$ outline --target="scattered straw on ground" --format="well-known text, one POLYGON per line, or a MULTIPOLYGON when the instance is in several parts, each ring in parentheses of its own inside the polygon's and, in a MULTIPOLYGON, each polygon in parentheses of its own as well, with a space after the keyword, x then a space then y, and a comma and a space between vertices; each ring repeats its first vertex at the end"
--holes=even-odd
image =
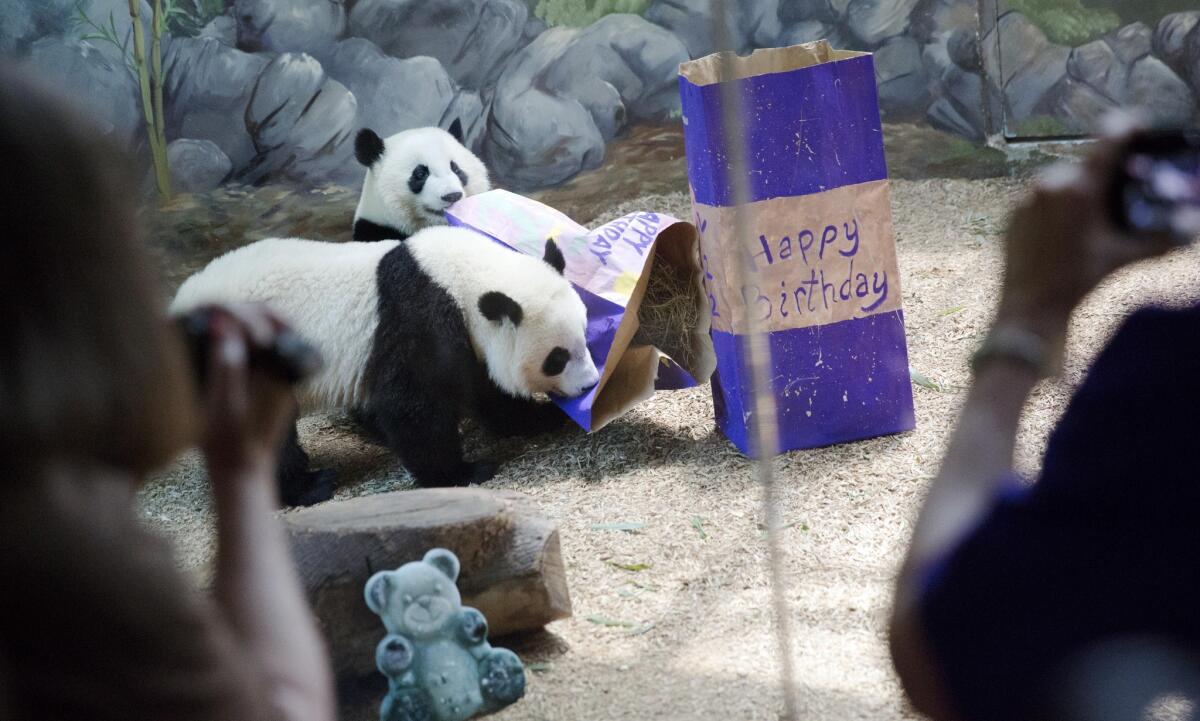
MULTIPOLYGON (((777 719, 781 706, 770 613, 760 495, 751 464, 714 431, 712 403, 708 387, 658 395, 594 437, 568 431, 526 444, 498 443, 471 433, 467 447, 475 454, 494 454, 507 460, 491 486, 523 490, 559 522, 576 616, 550 627, 555 639, 525 657, 535 665, 526 699, 498 717, 506 720, 679 719, 777 719), (620 521, 645 524, 631 533, 597 528, 620 521), (625 571, 613 564, 646 564, 643 571, 625 571)), ((786 572, 803 718, 817 721, 909 719, 887 657, 884 634, 890 583, 968 379, 966 361, 988 322, 1000 275, 998 239, 1007 209, 1023 188, 1016 180, 895 182, 894 200, 911 364, 943 390, 914 387, 918 428, 911 433, 829 448, 789 453, 775 460, 785 520, 786 572)), ((1200 249, 1126 271, 1102 287, 1075 318, 1066 375, 1036 389, 1022 426, 1018 455, 1022 469, 1035 471, 1042 442, 1092 355, 1131 309, 1152 298, 1180 302, 1200 287, 1200 249)), ((190 454, 149 484, 141 496, 147 520, 175 539, 186 567, 201 568, 212 555, 211 517, 201 467, 190 454)), ((409 487, 408 477, 387 453, 364 442, 336 417, 305 418, 300 435, 318 463, 343 469, 343 497, 409 487)), ((632 206, 689 217, 686 196, 646 197, 632 206)), ((372 702, 347 710, 345 719, 374 719, 372 702)))

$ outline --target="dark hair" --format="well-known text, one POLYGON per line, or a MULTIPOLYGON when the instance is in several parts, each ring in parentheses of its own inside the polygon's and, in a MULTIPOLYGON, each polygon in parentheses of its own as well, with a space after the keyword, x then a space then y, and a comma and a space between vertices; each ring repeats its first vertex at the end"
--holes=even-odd
POLYGON ((147 255, 136 234, 134 200, 140 191, 129 163, 78 111, 24 71, 0 64, 0 299, 0 466, 37 464, 60 458, 97 461, 141 473, 169 460, 192 435, 191 390, 179 339, 165 322, 165 304, 151 275, 147 255))

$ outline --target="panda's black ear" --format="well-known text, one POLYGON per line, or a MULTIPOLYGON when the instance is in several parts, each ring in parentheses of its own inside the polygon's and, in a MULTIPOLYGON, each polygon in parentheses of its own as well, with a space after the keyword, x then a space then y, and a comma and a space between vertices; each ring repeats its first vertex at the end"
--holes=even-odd
POLYGON ((556 270, 561 275, 564 273, 566 262, 563 254, 552 238, 546 241, 543 260, 556 270))
POLYGON ((385 148, 383 140, 372 129, 364 128, 357 133, 355 140, 355 157, 359 163, 368 168, 372 167, 382 155, 385 148))
POLYGON ((456 117, 454 121, 449 125, 448 131, 461 145, 464 141, 464 136, 461 119, 456 117))
POLYGON ((510 320, 514 327, 519 326, 523 316, 523 311, 520 305, 510 297, 498 291, 491 291, 484 294, 479 298, 478 305, 480 311, 484 317, 493 322, 501 322, 506 318, 510 320))

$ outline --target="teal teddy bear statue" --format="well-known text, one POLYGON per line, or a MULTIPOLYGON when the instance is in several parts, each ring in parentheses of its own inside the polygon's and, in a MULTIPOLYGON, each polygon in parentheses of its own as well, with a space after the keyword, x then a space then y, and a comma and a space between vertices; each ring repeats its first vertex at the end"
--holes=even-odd
POLYGON ((376 572, 365 585, 366 605, 382 618, 387 634, 376 648, 376 666, 389 679, 389 690, 381 705, 381 721, 461 721, 499 711, 524 696, 526 674, 519 658, 511 650, 492 647, 487 641, 487 621, 477 609, 462 606, 456 582, 461 567, 458 558, 446 549, 433 549, 420 561, 408 563, 393 571, 376 572))

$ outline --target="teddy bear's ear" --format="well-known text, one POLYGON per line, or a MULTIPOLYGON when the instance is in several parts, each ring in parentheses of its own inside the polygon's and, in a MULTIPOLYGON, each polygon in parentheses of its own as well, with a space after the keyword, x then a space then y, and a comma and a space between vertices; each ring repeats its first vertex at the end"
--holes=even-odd
POLYGON ((424 556, 424 562, 434 566, 441 571, 453 581, 456 581, 460 570, 460 563, 456 556, 451 552, 445 549, 433 549, 424 556))
POLYGON ((382 615, 387 603, 387 598, 390 582, 388 572, 382 571, 374 574, 368 581, 364 589, 365 601, 370 610, 377 614, 382 615))

